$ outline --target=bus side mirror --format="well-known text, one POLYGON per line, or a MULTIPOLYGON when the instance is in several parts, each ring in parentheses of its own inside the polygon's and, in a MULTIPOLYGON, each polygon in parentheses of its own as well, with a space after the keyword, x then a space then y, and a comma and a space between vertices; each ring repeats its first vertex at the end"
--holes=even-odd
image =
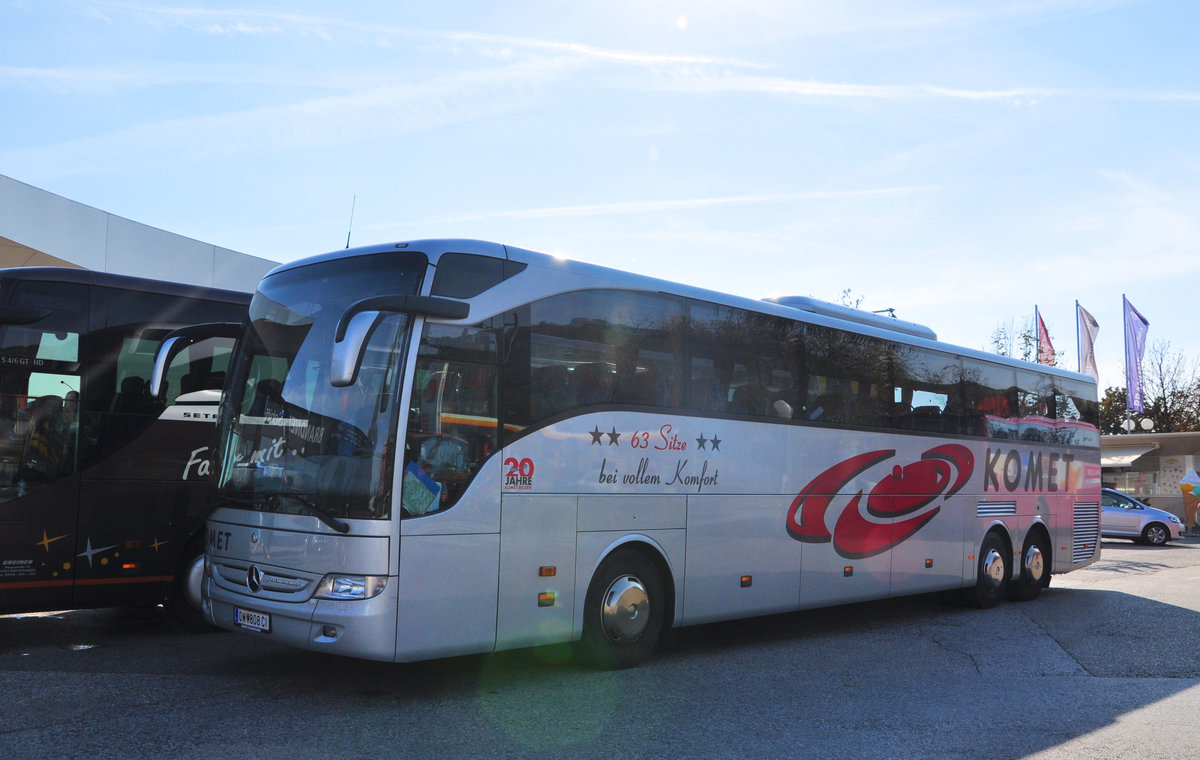
POLYGON ((384 312, 373 310, 354 313, 346 323, 345 328, 339 327, 342 338, 334 341, 330 367, 330 384, 335 387, 348 387, 356 381, 366 344, 374 330, 383 319, 384 312))
POLYGON ((186 348, 200 341, 213 338, 239 338, 242 328, 242 323, 202 323, 177 329, 169 333, 165 336, 156 353, 154 366, 150 381, 150 394, 153 399, 163 400, 166 373, 173 359, 186 348))
POLYGON ((335 333, 330 368, 330 384, 335 387, 347 387, 356 381, 367 342, 374 330, 382 320, 386 313, 403 313, 456 320, 465 319, 469 316, 469 303, 441 297, 384 295, 363 299, 349 306, 339 320, 335 333))

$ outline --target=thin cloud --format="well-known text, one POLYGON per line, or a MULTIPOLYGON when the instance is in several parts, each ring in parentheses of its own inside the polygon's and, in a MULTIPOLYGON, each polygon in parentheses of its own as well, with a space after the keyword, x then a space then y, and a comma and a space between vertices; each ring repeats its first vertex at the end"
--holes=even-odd
POLYGON ((100 135, 34 148, 0 152, 0 162, 16 174, 65 174, 106 170, 133 165, 153 166, 177 161, 182 154, 194 160, 212 156, 281 147, 302 148, 400 136, 525 109, 541 98, 537 94, 539 71, 530 67, 514 67, 506 70, 455 76, 413 85, 381 86, 279 106, 262 107, 225 114, 167 120, 135 126, 100 135))
POLYGON ((603 61, 644 66, 679 65, 715 65, 754 68, 766 68, 761 64, 736 59, 681 53, 658 53, 607 48, 583 43, 464 31, 447 32, 371 22, 367 23, 340 18, 251 9, 218 9, 142 6, 120 3, 96 3, 91 7, 98 15, 107 16, 117 12, 144 19, 148 23, 184 27, 200 33, 225 35, 246 34, 288 34, 332 38, 335 29, 369 36, 373 39, 388 38, 397 39, 418 38, 455 44, 470 42, 484 46, 547 52, 603 61))
POLYGON ((490 211, 472 214, 453 215, 418 221, 402 222, 386 225, 390 227, 400 225, 412 226, 470 222, 500 219, 546 219, 570 217, 592 217, 652 213, 699 209, 719 206, 777 204, 821 200, 837 200, 902 195, 929 191, 934 188, 921 186, 896 187, 843 191, 817 191, 801 193, 759 194, 700 198, 620 202, 603 204, 590 204, 490 211))

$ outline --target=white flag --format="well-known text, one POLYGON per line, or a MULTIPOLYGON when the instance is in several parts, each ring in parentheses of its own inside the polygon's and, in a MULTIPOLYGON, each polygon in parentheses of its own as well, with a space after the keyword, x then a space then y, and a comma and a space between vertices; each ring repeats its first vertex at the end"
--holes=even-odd
POLYGON ((1090 375, 1098 381, 1098 372, 1094 350, 1095 340, 1099 331, 1099 325, 1095 318, 1077 302, 1077 319, 1078 341, 1079 373, 1090 375))

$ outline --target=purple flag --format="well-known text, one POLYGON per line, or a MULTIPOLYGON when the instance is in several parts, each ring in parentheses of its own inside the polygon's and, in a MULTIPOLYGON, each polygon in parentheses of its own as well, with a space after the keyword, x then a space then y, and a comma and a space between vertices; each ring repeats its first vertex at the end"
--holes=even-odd
POLYGON ((1123 295, 1124 312, 1127 394, 1128 408, 1133 411, 1144 412, 1143 378, 1141 366, 1149 323, 1123 295))

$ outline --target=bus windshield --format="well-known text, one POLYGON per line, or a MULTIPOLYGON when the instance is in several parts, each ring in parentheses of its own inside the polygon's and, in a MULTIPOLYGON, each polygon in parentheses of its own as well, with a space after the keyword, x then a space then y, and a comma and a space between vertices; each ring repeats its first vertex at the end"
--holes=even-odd
POLYGON ((337 388, 328 379, 336 325, 347 307, 364 298, 381 294, 417 294, 427 261, 423 254, 387 254, 318 263, 265 277, 251 303, 249 321, 234 360, 222 414, 218 486, 221 496, 240 507, 262 511, 315 515, 337 527, 339 518, 386 519, 390 516, 392 465, 395 451, 399 383, 395 375, 403 363, 396 359, 407 337, 408 316, 384 313, 368 339, 355 383, 337 388))
POLYGON ((0 325, 0 501, 7 501, 56 482, 77 471, 81 376, 80 334, 86 330, 88 301, 85 287, 76 283, 16 281, 4 281, 0 325))

